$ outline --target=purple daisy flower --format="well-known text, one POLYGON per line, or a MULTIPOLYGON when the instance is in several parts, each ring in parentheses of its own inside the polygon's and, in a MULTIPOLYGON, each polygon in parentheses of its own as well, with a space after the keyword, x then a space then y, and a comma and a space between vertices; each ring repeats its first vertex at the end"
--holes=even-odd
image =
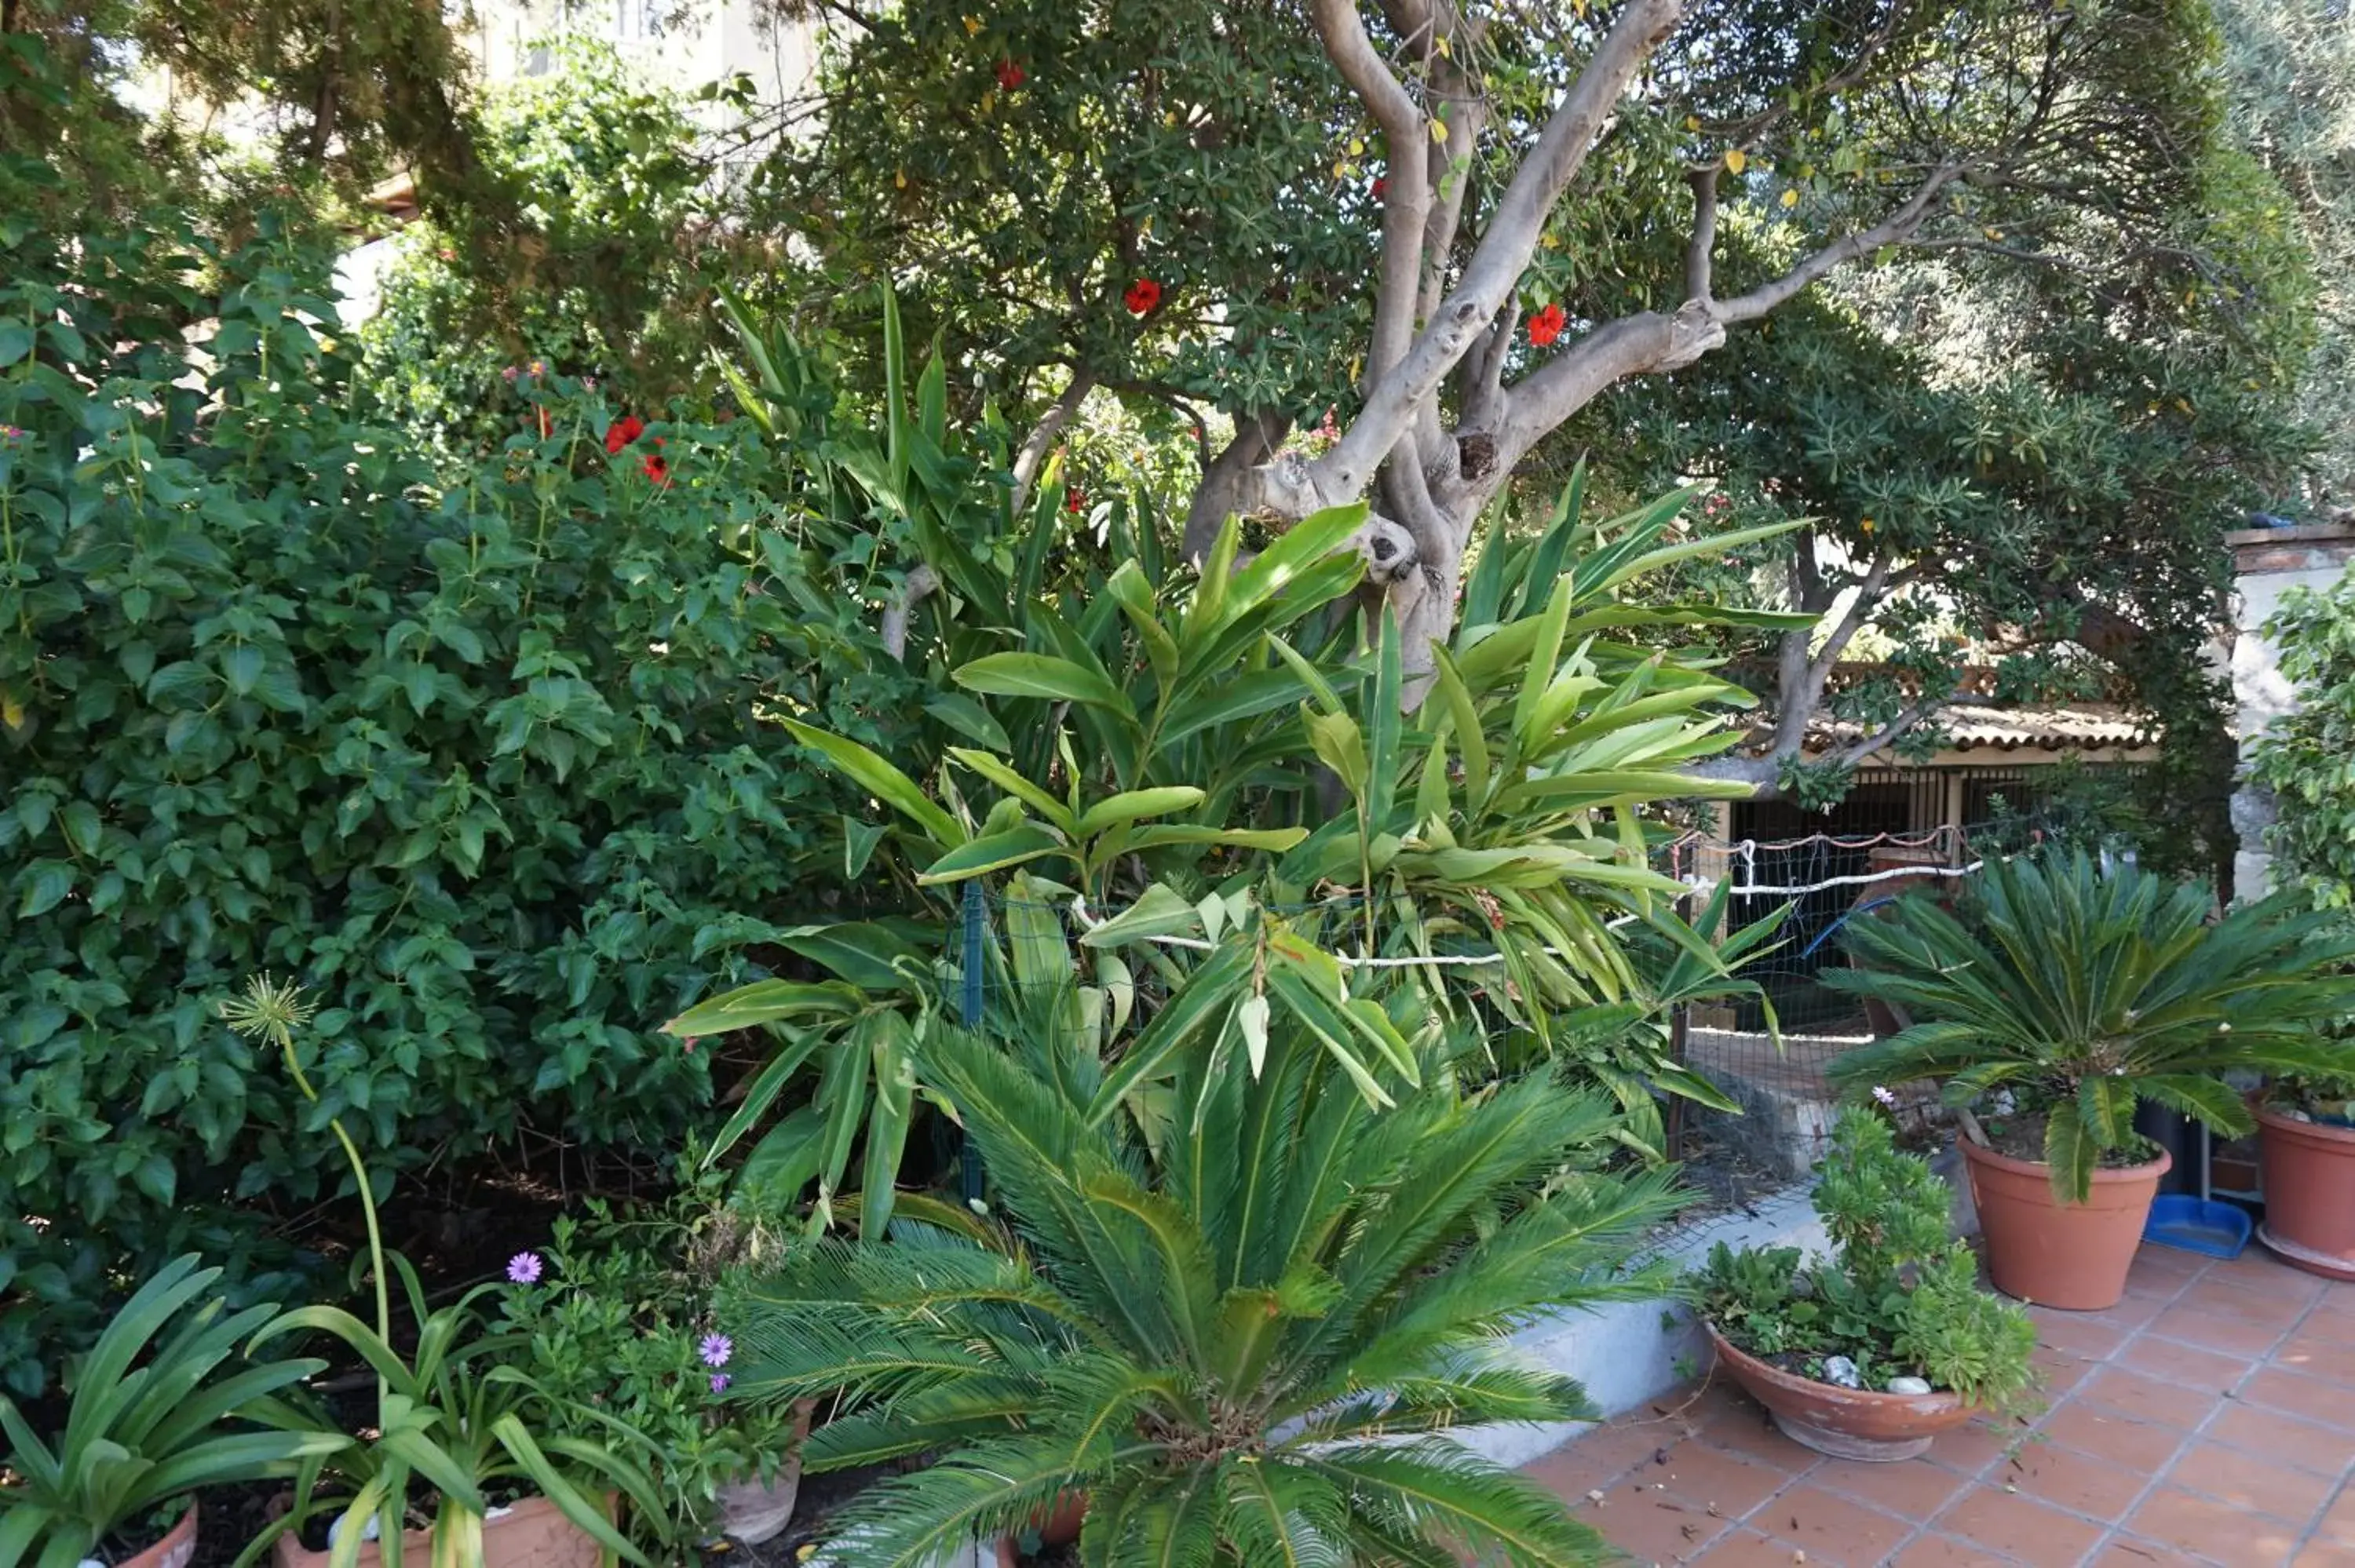
POLYGON ((528 1285, 538 1282, 543 1271, 543 1261, 536 1252, 525 1251, 512 1256, 506 1265, 506 1277, 510 1282, 518 1285, 528 1285))
POLYGON ((709 1378, 710 1391, 715 1394, 724 1392, 731 1382, 730 1376, 723 1372, 715 1372, 709 1378))
POLYGON ((732 1355, 732 1340, 724 1334, 714 1333, 705 1336, 700 1342, 698 1352, 700 1360, 708 1366, 717 1368, 726 1365, 732 1355))

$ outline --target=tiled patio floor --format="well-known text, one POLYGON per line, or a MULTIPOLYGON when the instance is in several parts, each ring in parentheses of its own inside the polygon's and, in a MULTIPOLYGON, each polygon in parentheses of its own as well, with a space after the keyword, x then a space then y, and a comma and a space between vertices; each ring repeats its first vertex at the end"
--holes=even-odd
POLYGON ((1782 1437, 1755 1404, 1721 1381, 1668 1398, 1593 1431, 1529 1467, 1638 1562, 1723 1568, 1809 1565, 2079 1565, 2122 1568, 2203 1563, 2232 1568, 2355 1568, 2355 1285, 2333 1284, 2283 1266, 2256 1246, 2228 1263, 2146 1246, 2120 1306, 2094 1315, 2037 1309, 2047 1406, 2040 1414, 1942 1436, 1925 1458, 1890 1466, 1826 1459, 1782 1437))

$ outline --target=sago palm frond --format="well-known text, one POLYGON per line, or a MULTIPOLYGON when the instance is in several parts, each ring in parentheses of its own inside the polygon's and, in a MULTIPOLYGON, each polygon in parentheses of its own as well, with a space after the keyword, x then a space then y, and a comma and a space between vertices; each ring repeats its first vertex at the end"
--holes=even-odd
POLYGON ((1957 1103, 1999 1089, 2019 1090, 2030 1108, 2047 1113, 2047 1157, 2062 1196, 2082 1202, 2098 1161, 2132 1143, 2135 1104, 2146 1097, 2196 1117, 2229 1136, 2248 1130, 2248 1112, 2220 1081, 2228 1071, 2302 1072, 2346 1068, 2348 1054, 2321 1037, 2325 1023, 2355 1005, 2355 938, 2342 924, 2281 896, 2211 917, 2213 896, 2201 883, 2177 883, 2131 865, 2105 872, 2082 853, 2062 862, 1989 862, 1957 915, 1917 894, 1881 917, 1851 921, 1844 931, 1855 969, 1826 972, 1833 987, 1901 1008, 1911 1022, 1899 1034, 1841 1056, 1829 1071, 1849 1090, 1923 1079, 1938 1080, 1957 1103))
POLYGON ((1020 1527, 1074 1489, 1091 1497, 1081 1557, 1094 1568, 1145 1564, 1434 1564, 1457 1561, 1582 1565, 1601 1560, 1597 1541, 1554 1498, 1441 1437, 1468 1426, 1591 1416, 1576 1383, 1510 1360, 1500 1336, 1534 1314, 1619 1294, 1625 1252, 1677 1203, 1665 1175, 1606 1175, 1593 1165, 1612 1121, 1607 1106, 1542 1076, 1492 1086, 1474 1097, 1396 1083, 1397 1108, 1376 1113, 1316 1034, 1277 1022, 1259 1075, 1182 1066, 1176 1119, 1150 1160, 1122 1118, 1095 1118, 1062 1075, 954 1031, 925 1041, 927 1081, 950 1086, 1019 1255, 994 1256, 972 1241, 902 1226, 916 1242, 803 1245, 773 1275, 734 1287, 721 1308, 740 1347, 736 1394, 774 1399, 838 1377, 848 1409, 809 1441, 812 1469, 930 1452, 935 1463, 866 1494, 825 1548, 840 1562, 906 1564, 956 1541, 1020 1527))

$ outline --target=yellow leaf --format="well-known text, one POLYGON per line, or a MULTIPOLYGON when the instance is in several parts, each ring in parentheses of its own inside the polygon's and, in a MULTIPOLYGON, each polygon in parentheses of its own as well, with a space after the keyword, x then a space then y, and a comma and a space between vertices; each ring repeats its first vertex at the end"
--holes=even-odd
POLYGON ((1438 51, 1443 58, 1452 58, 1452 50, 1449 38, 1444 35, 1437 37, 1436 43, 1438 51))
POLYGON ((1690 132, 1698 132, 1700 128, 1700 123, 1697 116, 1688 115, 1684 122, 1685 129, 1690 132))
POLYGON ((908 178, 903 170, 895 171, 894 183, 896 188, 904 190, 908 185, 908 178))
POLYGON ((1361 138, 1352 137, 1348 145, 1348 154, 1353 157, 1362 155, 1365 149, 1365 144, 1361 138))
POLYGON ((0 723, 5 723, 9 729, 16 730, 22 727, 25 720, 25 710, 14 695, 0 695, 0 723))
POLYGON ((2001 230, 1989 226, 1983 230, 1988 241, 1998 242, 2004 238, 2001 230))
POLYGON ((1432 139, 1436 143, 1443 144, 1448 140, 1448 129, 1444 120, 1434 117, 1430 122, 1432 139))
POLYGON ((1165 111, 1163 122, 1167 127, 1174 127, 1178 122, 1178 116, 1176 111, 1172 110, 1165 111))
POLYGON ((1153 220, 1152 216, 1148 215, 1140 220, 1138 230, 1140 237, 1149 237, 1152 231, 1153 220))
POLYGON ((1742 150, 1736 148, 1728 151, 1724 157, 1724 166, 1729 173, 1739 175, 1745 170, 1747 163, 1747 155, 1742 150))
POLYGON ((979 113, 984 117, 989 116, 994 106, 995 93, 985 90, 978 101, 979 113))
POLYGON ((1780 205, 1786 209, 1794 207, 1798 204, 1799 196, 1796 189, 1786 188, 1781 195, 1780 205))

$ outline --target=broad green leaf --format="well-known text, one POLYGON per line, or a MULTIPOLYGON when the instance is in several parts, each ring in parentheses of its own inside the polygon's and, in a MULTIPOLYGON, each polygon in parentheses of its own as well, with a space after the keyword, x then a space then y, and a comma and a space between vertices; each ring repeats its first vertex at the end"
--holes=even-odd
POLYGON ((1003 652, 985 656, 958 668, 952 676, 959 685, 988 694, 1082 703, 1106 707, 1124 715, 1134 714, 1125 695, 1106 678, 1067 659, 1034 652, 1003 652))
POLYGON ((937 860, 917 877, 920 885, 933 885, 959 881, 1058 853, 1070 853, 1066 841, 1037 823, 1025 822, 1012 829, 971 841, 937 860))
POLYGON ((788 719, 783 726, 799 742, 819 752, 838 770, 879 800, 911 819, 934 844, 946 848, 963 843, 967 836, 956 822, 900 770, 872 750, 849 739, 788 719))

